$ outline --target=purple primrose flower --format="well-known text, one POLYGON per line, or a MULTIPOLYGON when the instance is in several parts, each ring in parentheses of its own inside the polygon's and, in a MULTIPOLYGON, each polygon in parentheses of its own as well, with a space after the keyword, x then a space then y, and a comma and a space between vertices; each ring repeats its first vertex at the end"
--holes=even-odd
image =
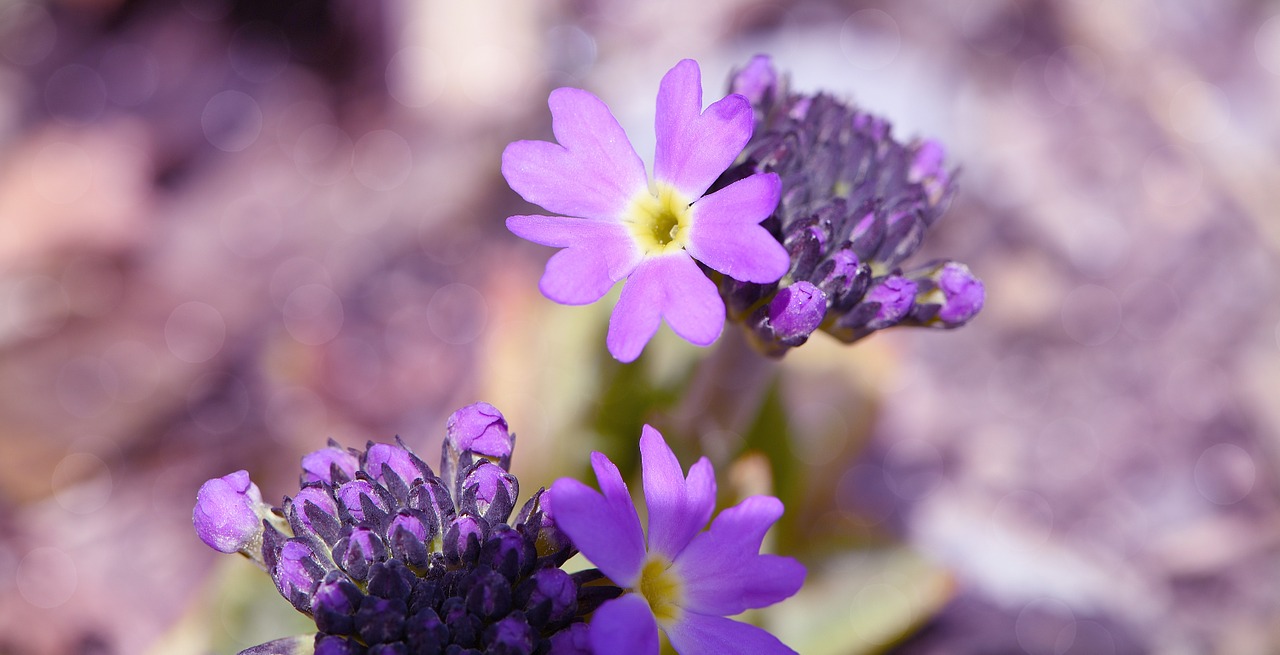
POLYGON ((702 272, 694 260, 738 281, 766 284, 778 281, 791 265, 786 249, 759 223, 777 208, 781 185, 777 174, 756 172, 710 194, 703 195, 740 154, 753 133, 753 109, 744 95, 732 94, 703 109, 699 66, 692 60, 682 60, 661 80, 656 107, 656 147, 652 181, 618 122, 599 98, 581 89, 559 88, 548 97, 556 143, 524 140, 509 144, 502 157, 502 172, 512 189, 526 200, 562 216, 522 215, 507 218, 508 229, 525 240, 563 249, 550 258, 539 286, 545 296, 562 304, 578 305, 596 302, 620 280, 627 279, 609 325, 607 344, 612 355, 625 363, 636 359, 664 319, 677 335, 699 346, 710 345, 722 331, 726 312, 715 283, 702 272))
POLYGON ((588 635, 595 653, 651 655, 659 652, 659 628, 680 655, 698 655, 714 653, 778 654, 794 652, 763 629, 727 618, 749 609, 768 606, 795 594, 803 583, 805 568, 793 558, 758 553, 766 531, 782 515, 783 505, 776 497, 754 496, 720 513, 707 531, 702 531, 715 508, 716 486, 713 469, 706 458, 699 459, 685 476, 677 459, 659 432, 646 424, 640 440, 644 493, 649 512, 647 541, 628 489, 615 465, 601 453, 591 454, 601 493, 571 478, 559 479, 548 492, 555 505, 557 524, 596 567, 624 590, 624 594, 599 606, 592 618, 588 635))

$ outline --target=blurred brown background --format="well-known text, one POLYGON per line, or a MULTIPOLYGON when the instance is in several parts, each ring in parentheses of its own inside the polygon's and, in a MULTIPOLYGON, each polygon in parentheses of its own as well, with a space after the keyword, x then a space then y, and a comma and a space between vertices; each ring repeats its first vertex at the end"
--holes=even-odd
MULTIPOLYGON (((813 571, 806 592, 766 616, 766 623, 801 652, 1257 654, 1280 651, 1280 402, 1280 264, 1280 4, 1241 0, 904 0, 897 2, 386 0, 0 0, 0 654, 228 653, 304 627, 248 563, 209 553, 190 530, 190 505, 202 480, 246 467, 272 502, 294 488, 297 457, 333 438, 354 446, 399 435, 432 458, 451 410, 480 398, 500 406, 521 438, 515 469, 530 490, 578 467, 598 441, 579 422, 597 403, 605 306, 561 308, 538 296, 535 282, 549 252, 505 233, 503 217, 527 209, 500 179, 499 152, 511 139, 551 137, 545 94, 558 85, 587 87, 609 103, 647 160, 656 81, 680 57, 700 60, 709 99, 750 55, 767 51, 799 91, 829 90, 891 119, 900 138, 938 137, 960 169, 960 195, 924 250, 964 261, 987 282, 987 309, 960 332, 896 331, 844 349, 820 335, 781 363, 797 461, 814 469, 812 489, 787 501, 800 532, 860 534, 848 548, 798 553, 813 571)), ((705 354, 661 336, 648 367, 705 354)))

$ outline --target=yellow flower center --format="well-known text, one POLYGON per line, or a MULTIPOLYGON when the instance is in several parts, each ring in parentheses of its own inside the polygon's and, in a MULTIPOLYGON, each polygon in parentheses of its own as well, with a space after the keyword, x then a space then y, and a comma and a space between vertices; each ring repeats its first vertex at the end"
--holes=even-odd
POLYGON ((668 254, 684 248, 688 242, 688 231, 691 224, 690 203, 672 187, 659 183, 656 194, 645 192, 637 195, 626 212, 623 220, 627 223, 634 239, 646 255, 668 254))
POLYGON ((682 582, 677 574, 671 570, 671 563, 659 556, 650 554, 642 569, 637 591, 646 599, 655 617, 660 624, 665 624, 679 620, 681 613, 680 604, 682 600, 682 582))

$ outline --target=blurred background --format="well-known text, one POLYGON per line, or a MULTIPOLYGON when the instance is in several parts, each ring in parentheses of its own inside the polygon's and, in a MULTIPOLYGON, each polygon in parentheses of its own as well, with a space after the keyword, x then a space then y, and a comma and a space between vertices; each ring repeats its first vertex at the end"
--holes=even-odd
POLYGON ((298 457, 333 438, 353 447, 399 435, 433 464, 450 411, 478 399, 498 405, 519 437, 514 469, 528 492, 563 475, 582 475, 591 448, 633 466, 640 423, 652 422, 676 442, 687 466, 701 452, 717 463, 726 500, 757 491, 780 495, 789 507, 772 545, 810 566, 801 595, 755 617, 801 653, 997 654, 1280 653, 1280 300, 1280 122, 1280 4, 1255 0, 590 1, 246 0, 0 0, 0 655, 226 654, 307 628, 249 561, 215 555, 195 538, 189 516, 203 480, 246 467, 270 503, 297 490, 298 457), (708 99, 721 95, 729 72, 758 52, 770 53, 798 91, 829 90, 893 121, 898 138, 937 137, 960 170, 960 194, 915 261, 944 256, 964 261, 987 283, 987 309, 958 332, 896 329, 847 348, 820 334, 778 363, 743 356, 733 328, 708 352, 663 332, 634 367, 609 361, 602 338, 611 301, 587 308, 554 306, 535 287, 550 252, 506 233, 504 216, 532 211, 501 180, 498 157, 509 140, 551 137, 546 93, 563 84, 591 89, 612 107, 645 159, 651 158, 653 101, 660 75, 684 56, 700 60, 708 99))

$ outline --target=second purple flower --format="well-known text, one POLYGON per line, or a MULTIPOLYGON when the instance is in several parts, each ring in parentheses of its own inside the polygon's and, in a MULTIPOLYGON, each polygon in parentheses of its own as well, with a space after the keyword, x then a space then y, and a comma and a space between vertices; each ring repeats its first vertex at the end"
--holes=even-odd
POLYGON ((780 196, 780 179, 773 173, 753 174, 705 196, 706 189, 736 160, 753 133, 753 113, 749 101, 739 94, 729 95, 703 110, 700 72, 696 61, 683 59, 661 80, 656 107, 656 147, 652 181, 622 128, 601 100, 585 90, 561 87, 549 95, 553 132, 558 142, 521 141, 510 144, 503 154, 502 173, 512 188, 526 200, 562 216, 522 215, 507 218, 507 227, 518 236, 543 245, 564 248, 549 259, 539 287, 545 296, 562 304, 588 304, 600 299, 619 281, 627 279, 611 318, 606 344, 614 357, 627 363, 637 358, 664 318, 676 334, 696 345, 709 345, 722 333, 726 310, 715 285, 693 260, 736 280, 763 284, 777 281, 789 270, 789 257, 784 247, 759 223, 775 210, 780 196))

